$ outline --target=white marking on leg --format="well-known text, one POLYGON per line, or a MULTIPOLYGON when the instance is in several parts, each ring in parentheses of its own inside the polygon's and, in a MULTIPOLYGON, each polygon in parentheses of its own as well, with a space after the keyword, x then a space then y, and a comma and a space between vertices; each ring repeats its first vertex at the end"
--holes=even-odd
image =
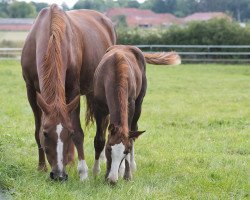
POLYGON ((125 159, 124 159, 121 164, 119 170, 119 176, 122 177, 124 176, 125 170, 125 159))
POLYGON ((60 135, 63 129, 62 125, 61 123, 56 126, 56 131, 58 136, 57 145, 57 163, 59 171, 62 172, 63 170, 63 143, 60 137, 60 135))
POLYGON ((88 177, 88 168, 86 163, 85 160, 80 160, 78 163, 78 171, 80 176, 80 180, 82 181, 87 179, 88 177))
POLYGON ((99 159, 101 160, 99 161, 106 162, 105 148, 104 148, 100 155, 99 159))
POLYGON ((111 160, 112 158, 111 164, 111 168, 110 172, 108 176, 108 180, 112 182, 116 182, 118 179, 118 172, 120 164, 122 160, 125 156, 124 152, 125 148, 125 147, 122 142, 121 143, 111 146, 112 149, 111 154, 111 160))
POLYGON ((134 156, 134 141, 131 142, 132 146, 131 153, 130 162, 131 170, 132 172, 136 171, 136 164, 134 156))
POLYGON ((100 159, 96 160, 94 162, 93 170, 92 168, 94 176, 98 175, 100 172, 101 171, 100 166, 100 159))
POLYGON ((132 154, 128 153, 125 158, 128 163, 128 169, 125 169, 125 177, 123 177, 127 180, 131 180, 132 178, 131 165, 131 161, 130 163, 131 159, 131 155, 132 154))

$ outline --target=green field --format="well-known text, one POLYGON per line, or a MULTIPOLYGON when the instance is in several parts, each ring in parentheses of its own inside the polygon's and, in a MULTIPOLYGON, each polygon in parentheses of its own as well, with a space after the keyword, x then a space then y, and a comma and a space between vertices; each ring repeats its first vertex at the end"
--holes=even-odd
POLYGON ((24 41, 26 39, 28 32, 26 31, 0 31, 0 41, 4 40, 11 41, 24 41))
MULTIPOLYGON (((34 134, 33 115, 27 101, 24 81, 22 80, 20 63, 13 61, 0 61, 0 181, 0 187, 14 199, 68 200, 79 199, 201 199, 250 199, 250 167, 249 163, 250 145, 250 66, 244 65, 183 65, 171 67, 151 66, 147 67, 148 88, 139 125, 140 130, 147 130, 136 142, 136 153, 137 169, 132 181, 128 182, 121 180, 113 188, 104 182, 105 165, 103 163, 101 174, 98 178, 94 178, 91 171, 94 157, 93 136, 95 131, 94 127, 85 130, 85 146, 86 158, 89 169, 89 180, 85 182, 80 182, 77 174, 76 167, 68 169, 69 179, 66 183, 51 182, 48 174, 36 171, 38 157, 34 134)), ((81 117, 83 123, 84 115, 82 111, 81 117)))

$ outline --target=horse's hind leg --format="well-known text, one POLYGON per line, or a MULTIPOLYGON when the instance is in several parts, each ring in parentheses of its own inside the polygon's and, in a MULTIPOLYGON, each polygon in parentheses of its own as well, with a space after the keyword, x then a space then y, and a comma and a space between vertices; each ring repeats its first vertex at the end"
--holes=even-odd
POLYGON ((74 143, 76 147, 78 154, 78 171, 80 176, 80 180, 82 181, 88 178, 88 169, 85 159, 83 147, 84 139, 84 135, 83 131, 81 127, 79 115, 80 115, 80 103, 77 108, 73 111, 71 115, 72 117, 72 124, 74 129, 74 133, 72 137, 74 143))
POLYGON ((103 112, 101 111, 96 111, 95 113, 96 127, 97 125, 96 135, 94 139, 95 155, 95 159, 93 167, 93 173, 94 175, 98 175, 100 172, 100 156, 104 149, 105 143, 106 131, 109 121, 107 115, 103 114, 103 112))
POLYGON ((41 125, 41 110, 37 104, 36 101, 36 91, 34 87, 28 84, 26 84, 28 100, 33 111, 35 120, 35 137, 38 148, 39 161, 38 166, 38 170, 41 170, 46 171, 47 169, 45 159, 45 154, 41 146, 39 135, 39 133, 41 125))

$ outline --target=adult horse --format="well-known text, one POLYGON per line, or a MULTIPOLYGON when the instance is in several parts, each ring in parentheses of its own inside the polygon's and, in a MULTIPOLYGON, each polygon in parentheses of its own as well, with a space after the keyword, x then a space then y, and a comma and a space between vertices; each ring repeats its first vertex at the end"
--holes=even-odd
POLYGON ((105 134, 109 119, 108 117, 110 113, 109 135, 105 150, 107 159, 106 179, 111 183, 115 183, 118 179, 118 171, 123 162, 121 161, 125 160, 125 171, 124 178, 127 180, 131 179, 131 171, 135 170, 136 166, 134 158, 134 149, 133 144, 135 139, 145 131, 138 131, 137 123, 141 113, 141 108, 144 96, 145 96, 147 86, 146 71, 146 63, 157 64, 163 64, 167 65, 172 64, 180 64, 181 61, 179 55, 173 52, 169 53, 155 53, 153 54, 143 53, 137 48, 132 46, 116 45, 109 48, 96 69, 94 76, 94 89, 95 111, 94 113, 97 127, 95 139, 95 161, 93 169, 94 174, 96 175, 100 172, 99 159, 105 144, 105 134))
POLYGON ((107 48, 116 43, 116 35, 110 20, 102 14, 95 11, 87 10, 77 10, 65 12, 54 4, 48 8, 43 9, 39 14, 32 27, 28 35, 23 48, 21 60, 23 75, 26 85, 28 99, 33 111, 35 119, 35 138, 38 146, 39 158, 38 169, 46 171, 45 153, 52 170, 49 176, 53 179, 66 180, 67 176, 65 166, 74 159, 74 143, 78 153, 78 170, 81 180, 86 179, 88 169, 84 158, 83 143, 84 137, 79 118, 80 110, 79 98, 80 94, 86 95, 87 103, 87 122, 92 111, 92 97, 93 99, 92 83, 94 71, 105 52, 107 48))

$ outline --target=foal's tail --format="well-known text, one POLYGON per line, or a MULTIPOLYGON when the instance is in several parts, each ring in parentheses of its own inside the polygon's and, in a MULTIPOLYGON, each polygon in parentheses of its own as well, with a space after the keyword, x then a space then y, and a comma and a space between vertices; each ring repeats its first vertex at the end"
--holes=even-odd
POLYGON ((181 59, 179 55, 175 52, 162 52, 160 53, 143 53, 144 56, 147 63, 151 64, 166 65, 177 65, 181 64, 181 59))

